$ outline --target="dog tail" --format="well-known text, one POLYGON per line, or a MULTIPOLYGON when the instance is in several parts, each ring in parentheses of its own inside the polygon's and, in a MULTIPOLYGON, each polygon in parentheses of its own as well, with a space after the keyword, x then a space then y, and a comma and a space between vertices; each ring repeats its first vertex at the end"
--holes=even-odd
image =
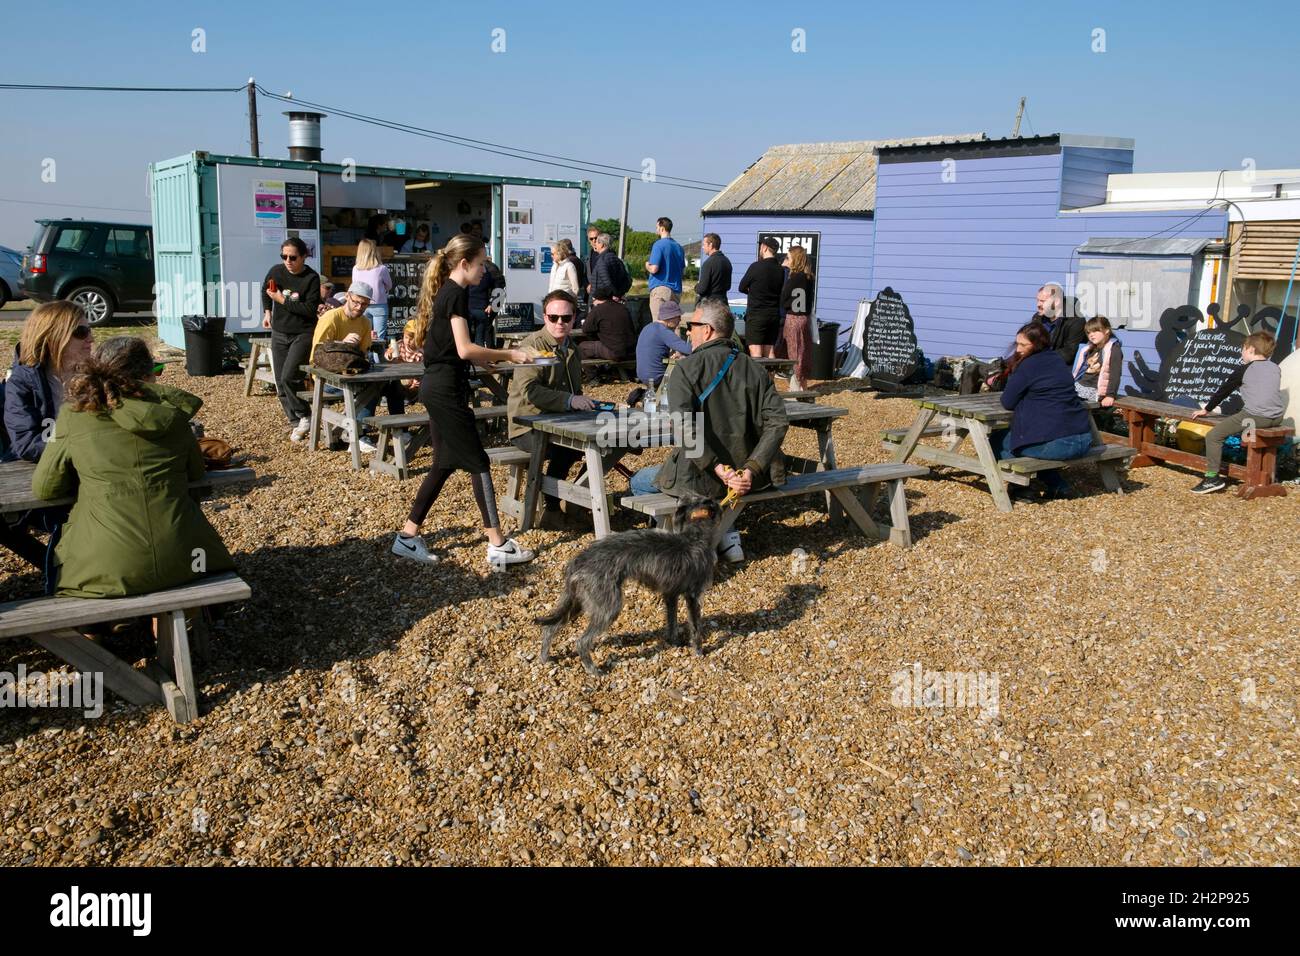
POLYGON ((534 619, 535 623, 544 626, 551 626, 562 622, 569 618, 574 611, 576 603, 573 594, 572 588, 566 585, 559 602, 551 611, 534 619))

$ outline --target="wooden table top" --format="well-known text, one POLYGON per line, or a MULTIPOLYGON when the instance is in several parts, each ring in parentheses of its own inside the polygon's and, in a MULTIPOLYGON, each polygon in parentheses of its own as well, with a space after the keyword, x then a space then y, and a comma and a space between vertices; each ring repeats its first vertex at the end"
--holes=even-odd
MULTIPOLYGON (((942 415, 958 418, 966 418, 984 422, 997 423, 1006 423, 1012 420, 1014 413, 1001 405, 1001 392, 991 392, 969 395, 943 395, 927 396, 913 400, 919 407, 932 409, 942 415)), ((1095 412, 1102 407, 1096 402, 1083 402, 1084 406, 1089 410, 1095 412)))
MULTIPOLYGON (((641 408, 625 408, 616 413, 604 412, 569 412, 517 417, 516 421, 528 425, 534 429, 573 441, 594 444, 603 432, 607 437, 612 422, 619 421, 630 431, 640 432, 653 439, 670 438, 673 418, 660 412, 652 417, 641 408)), ((790 425, 808 425, 835 419, 848 414, 848 410, 842 407, 824 406, 798 401, 785 401, 785 409, 790 425)), ((654 447, 673 443, 658 441, 654 447)))
MULTIPOLYGON (((75 501, 75 496, 49 500, 36 498, 32 493, 32 478, 36 468, 36 463, 24 461, 0 463, 0 514, 20 513, 38 508, 68 505, 75 501)), ((191 483, 191 488, 202 489, 218 487, 255 480, 256 474, 252 468, 232 468, 209 471, 204 478, 191 483)))
MULTIPOLYGON (((301 366, 304 371, 326 383, 339 387, 350 386, 354 387, 400 380, 421 378, 427 368, 421 363, 387 363, 374 366, 367 372, 350 375, 344 375, 321 369, 313 365, 301 366)), ((482 375, 505 376, 512 374, 514 370, 513 366, 495 367, 488 368, 475 366, 471 368, 471 377, 482 375)))
MULTIPOLYGON (((1199 407, 1191 407, 1134 396, 1116 398, 1114 405, 1118 408, 1125 408, 1146 414, 1182 420, 1190 420, 1199 407)), ((1219 414, 1215 413, 1202 416, 1196 420, 1211 424, 1217 423, 1223 417, 1219 414)))

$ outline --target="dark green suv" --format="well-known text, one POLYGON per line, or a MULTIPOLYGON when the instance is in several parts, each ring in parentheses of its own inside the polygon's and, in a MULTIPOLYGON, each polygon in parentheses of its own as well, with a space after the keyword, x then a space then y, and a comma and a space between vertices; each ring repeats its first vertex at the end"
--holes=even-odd
POLYGON ((154 271, 151 227, 147 225, 60 219, 38 221, 38 230, 22 261, 20 288, 30 298, 41 303, 64 299, 76 302, 85 310, 92 325, 105 324, 119 311, 145 311, 153 308, 154 271))

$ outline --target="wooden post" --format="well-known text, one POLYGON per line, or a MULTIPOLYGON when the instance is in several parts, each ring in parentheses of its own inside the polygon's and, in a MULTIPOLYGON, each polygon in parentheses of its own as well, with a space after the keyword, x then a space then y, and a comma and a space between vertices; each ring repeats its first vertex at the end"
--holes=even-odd
POLYGON ((259 146, 258 115, 256 97, 256 86, 254 78, 250 77, 247 83, 248 109, 249 113, 251 157, 260 157, 259 146))
POLYGON ((621 260, 624 256, 625 240, 627 229, 627 222, 629 211, 630 189, 631 180, 630 177, 624 177, 622 204, 620 218, 620 227, 618 245, 618 256, 621 260))

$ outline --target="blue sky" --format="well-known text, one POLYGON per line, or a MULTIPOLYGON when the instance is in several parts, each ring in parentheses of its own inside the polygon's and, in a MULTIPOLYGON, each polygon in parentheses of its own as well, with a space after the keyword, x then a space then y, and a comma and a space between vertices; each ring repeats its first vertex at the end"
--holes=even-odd
MULTIPOLYGON (((1300 166, 1300 123, 1295 86, 1300 66, 1300 4, 1259 0, 1247 5, 1212 3, 859 3, 527 4, 517 2, 328 4, 197 3, 51 3, 9 6, 2 82, 114 85, 238 86, 251 75, 268 88, 336 106, 486 140, 637 169, 651 157, 660 173, 725 184, 774 144, 963 132, 1010 133, 1018 96, 1029 97, 1026 132, 1069 132, 1135 137, 1137 171, 1238 168, 1248 156, 1261 168, 1300 166), (492 53, 492 30, 505 29, 505 53, 492 53), (191 51, 195 28, 206 31, 206 53, 191 51), (806 53, 791 50, 794 29, 806 31, 806 53), (1096 29, 1105 30, 1105 53, 1092 52, 1096 29)), ((248 151, 244 94, 143 94, 0 91, 4 120, 0 151, 0 243, 20 248, 30 241, 35 217, 79 216, 147 221, 147 163, 198 149, 229 153, 248 151), (45 158, 56 160, 54 183, 40 179, 45 158)), ((332 118, 324 124, 325 157, 380 165, 592 179, 594 215, 617 215, 622 181, 498 156, 332 118)), ((661 213, 675 218, 679 239, 699 237, 699 209, 711 193, 633 181, 630 219, 644 229, 661 213)), ((262 154, 286 156, 287 125, 277 101, 260 101, 262 154)))

